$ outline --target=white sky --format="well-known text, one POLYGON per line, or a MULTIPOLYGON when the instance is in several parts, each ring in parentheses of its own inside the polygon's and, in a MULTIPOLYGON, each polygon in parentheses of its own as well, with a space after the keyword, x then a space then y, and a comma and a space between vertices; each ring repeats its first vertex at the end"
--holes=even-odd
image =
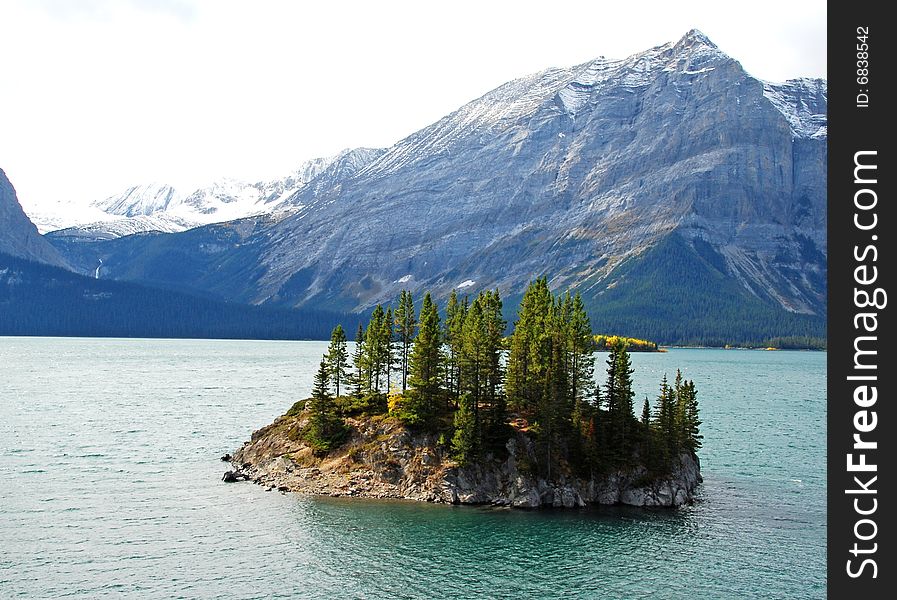
POLYGON ((390 145, 510 79, 553 66, 571 66, 602 55, 616 59, 681 37, 688 29, 698 28, 756 77, 776 81, 798 76, 826 76, 826 5, 823 0, 730 2, 687 0, 655 2, 586 1, 444 2, 161 0, 0 0, 0 162, 26 208, 102 199, 134 184, 161 180, 187 191, 222 175, 253 181, 286 175, 305 159, 332 154, 346 147, 390 145))

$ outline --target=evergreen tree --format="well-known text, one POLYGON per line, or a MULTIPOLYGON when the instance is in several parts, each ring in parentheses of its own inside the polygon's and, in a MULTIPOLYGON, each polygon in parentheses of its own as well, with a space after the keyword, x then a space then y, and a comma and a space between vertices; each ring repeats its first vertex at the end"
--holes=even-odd
POLYGON ((503 317, 503 306, 498 289, 482 294, 483 301, 482 317, 484 350, 483 354, 485 359, 483 380, 485 388, 484 395, 488 412, 487 417, 487 424, 490 432, 497 433, 505 428, 507 417, 507 406, 503 383, 505 377, 502 359, 504 332, 507 324, 503 317))
POLYGON ((341 442, 344 431, 342 422, 337 415, 334 400, 330 393, 330 371, 326 359, 322 359, 315 377, 309 409, 310 416, 308 425, 304 435, 306 442, 317 452, 325 452, 330 450, 341 442))
POLYGON ((631 361, 624 342, 620 341, 612 347, 608 360, 608 379, 606 391, 606 395, 608 406, 608 434, 606 440, 610 445, 610 453, 617 462, 623 462, 629 459, 632 440, 631 431, 631 424, 635 419, 633 411, 633 396, 631 375, 633 371, 631 367, 631 361))
POLYGON ((385 312, 382 306, 378 304, 372 313, 365 335, 365 358, 363 362, 367 371, 367 390, 371 393, 380 393, 381 379, 384 374, 386 360, 383 335, 385 312))
POLYGON ((417 325, 412 294, 410 291, 404 290, 401 293, 399 304, 395 314, 396 331, 399 339, 399 359, 401 375, 402 391, 404 392, 407 388, 410 352, 415 333, 416 325, 417 325))
POLYGON ((452 439, 452 450, 457 461, 463 466, 474 462, 479 455, 479 433, 480 428, 478 416, 474 408, 473 399, 467 394, 462 394, 459 400, 459 406, 454 416, 454 426, 455 432, 452 439))
POLYGON ((657 410, 656 421, 663 457, 667 460, 677 452, 675 416, 676 412, 674 388, 670 387, 665 373, 661 382, 660 391, 657 401, 657 410))
POLYGON ((440 319, 437 308, 428 292, 424 297, 419 319, 418 331, 414 343, 410 360, 409 384, 414 388, 418 404, 417 409, 423 412, 425 419, 435 416, 438 397, 441 390, 441 367, 442 363, 440 319))
POLYGON ((683 448, 693 453, 702 446, 702 441, 703 437, 700 433, 700 427, 701 423, 695 386, 693 381, 686 381, 683 385, 682 393, 679 401, 682 405, 684 414, 682 432, 683 448))
POLYGON ((346 369, 348 360, 347 343, 347 339, 342 327, 339 323, 332 332, 330 345, 325 358, 329 371, 331 381, 335 389, 336 396, 340 396, 341 384, 346 378, 346 369))
POLYGON ((544 380, 544 387, 537 405, 537 420, 539 428, 539 446, 544 454, 547 478, 551 478, 551 465, 563 452, 563 441, 566 440, 572 428, 572 405, 570 400, 569 391, 567 356, 561 333, 556 325, 554 333, 555 338, 549 346, 550 354, 544 380))
MULTIPOLYGON (((319 369, 316 373, 313 381, 312 396, 313 400, 319 401, 317 408, 321 409, 326 406, 326 401, 333 398, 330 395, 330 372, 326 360, 322 358, 319 369)), ((326 411, 321 410, 314 410, 316 404, 312 403, 312 413, 319 416, 326 411)))
POLYGON ((546 278, 542 277, 532 282, 525 292, 518 311, 518 318, 511 340, 505 387, 510 407, 524 415, 534 415, 546 386, 546 375, 551 357, 551 317, 553 301, 546 278))
POLYGON ((483 318, 483 304, 480 296, 474 300, 467 312, 462 331, 459 360, 461 377, 460 383, 461 395, 468 395, 473 412, 477 413, 481 401, 484 395, 485 348, 483 318))
POLYGON ((364 364, 366 354, 364 346, 364 329, 361 323, 359 323, 357 332, 355 338, 355 348, 353 354, 353 358, 354 372, 351 377, 352 393, 356 398, 360 398, 370 391, 365 389, 366 378, 364 364))
POLYGON ((677 372, 673 387, 673 411, 671 429, 671 441, 674 456, 680 452, 685 442, 685 436, 684 432, 686 427, 685 420, 685 406, 684 402, 685 386, 682 375, 681 370, 677 368, 677 372))
POLYGON ((651 416, 649 401, 647 395, 644 401, 641 419, 641 429, 643 438, 641 455, 643 463, 650 463, 652 458, 652 439, 651 416))
POLYGON ((381 346, 383 350, 384 367, 386 380, 386 392, 389 393, 391 386, 391 375, 395 365, 393 317, 392 307, 388 307, 381 325, 380 333, 381 341, 381 346))
POLYGON ((506 325, 502 315, 502 304, 498 290, 481 292, 467 310, 456 351, 458 360, 461 392, 470 396, 473 409, 477 415, 480 423, 492 433, 497 433, 506 423, 506 405, 503 389, 503 369, 501 357, 502 351, 503 335, 506 325), (481 409, 486 412, 482 415, 478 414, 481 409))
POLYGON ((450 397, 456 405, 461 392, 461 358, 463 342, 463 329, 469 306, 469 302, 466 296, 460 301, 455 290, 451 291, 446 311, 446 321, 444 325, 444 338, 447 350, 445 375, 446 379, 446 387, 450 397))
POLYGON ((594 386, 594 360, 593 355, 595 347, 590 321, 585 309, 581 296, 577 293, 572 299, 569 311, 569 321, 567 325, 568 337, 568 342, 571 394, 574 399, 581 400, 589 397, 594 386))

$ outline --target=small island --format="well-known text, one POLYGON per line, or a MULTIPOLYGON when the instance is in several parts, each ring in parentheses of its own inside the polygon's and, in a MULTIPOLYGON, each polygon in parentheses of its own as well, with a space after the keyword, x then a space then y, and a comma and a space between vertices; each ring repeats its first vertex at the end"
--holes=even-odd
POLYGON ((594 384, 594 354, 598 346, 580 296, 568 294, 554 295, 543 277, 531 283, 521 301, 513 334, 507 339, 498 291, 484 291, 471 301, 452 292, 442 320, 429 293, 416 314, 411 292, 402 292, 397 308, 376 306, 367 328, 359 327, 350 364, 346 333, 337 325, 316 374, 311 398, 296 402, 285 414, 258 431, 230 458, 235 470, 225 473, 225 481, 251 480, 269 488, 315 495, 408 499, 455 504, 487 504, 518 508, 583 507, 589 504, 623 504, 639 506, 678 506, 691 501, 701 478, 697 453, 702 439, 695 386, 678 372, 670 383, 664 375, 653 407, 646 396, 639 419, 635 414, 631 364, 625 338, 614 336, 608 346, 605 385, 594 384))

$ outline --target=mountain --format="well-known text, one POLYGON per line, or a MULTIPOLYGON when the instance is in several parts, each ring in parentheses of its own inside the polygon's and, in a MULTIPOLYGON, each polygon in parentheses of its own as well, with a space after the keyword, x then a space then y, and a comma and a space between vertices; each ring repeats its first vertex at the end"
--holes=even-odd
POLYGON ((0 253, 58 266, 67 266, 66 262, 54 247, 41 237, 37 229, 24 212, 18 200, 15 190, 4 171, 0 168, 0 253))
POLYGON ((345 322, 357 328, 357 317, 316 310, 295 310, 228 303, 131 283, 85 277, 66 270, 0 253, 0 335, 208 338, 277 339, 323 339, 328 337, 335 322, 345 322))
POLYGON ((170 207, 179 203, 180 197, 177 191, 171 186, 164 184, 151 184, 131 187, 123 192, 92 204, 107 214, 129 217, 141 215, 151 215, 158 212, 163 212, 170 207))
POLYGON ((376 303, 393 300, 403 288, 444 298, 453 288, 468 292, 498 287, 511 306, 530 279, 546 273, 553 287, 580 290, 591 309, 597 328, 665 341, 748 340, 763 335, 824 335, 826 284, 826 82, 804 79, 774 85, 754 78, 695 29, 681 39, 620 60, 598 59, 570 68, 548 70, 507 83, 397 143, 349 175, 302 186, 283 201, 296 212, 279 220, 206 226, 187 233, 106 242, 81 250, 79 261, 86 270, 101 258, 107 275, 211 293, 232 300, 287 306, 324 306, 337 310, 366 311, 376 303))
POLYGON ((203 225, 218 223, 264 214, 285 214, 300 208, 290 204, 289 199, 306 186, 330 189, 342 179, 350 176, 377 158, 385 150, 364 148, 344 150, 333 156, 312 159, 301 164, 296 170, 284 177, 268 181, 249 183, 230 178, 223 178, 185 195, 168 184, 157 183, 133 186, 119 193, 84 207, 60 204, 50 213, 39 211, 40 229, 45 232, 57 232, 61 235, 80 240, 110 239, 134 234, 151 232, 170 233, 182 231, 203 225))

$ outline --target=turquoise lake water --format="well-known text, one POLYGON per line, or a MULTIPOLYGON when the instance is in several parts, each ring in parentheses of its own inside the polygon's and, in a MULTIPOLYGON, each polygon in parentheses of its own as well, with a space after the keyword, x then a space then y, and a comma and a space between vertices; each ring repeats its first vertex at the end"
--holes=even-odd
POLYGON ((674 374, 677 367, 696 382, 703 419, 704 447, 700 453, 704 480, 696 504, 676 510, 610 508, 535 512, 347 499, 314 499, 267 491, 253 484, 225 484, 219 480, 227 465, 217 460, 308 393, 325 342, 297 342, 0 338, 0 598, 690 598, 823 598, 825 594, 825 353, 676 349, 660 354, 632 354, 638 410, 645 395, 655 398, 662 373, 674 374))

